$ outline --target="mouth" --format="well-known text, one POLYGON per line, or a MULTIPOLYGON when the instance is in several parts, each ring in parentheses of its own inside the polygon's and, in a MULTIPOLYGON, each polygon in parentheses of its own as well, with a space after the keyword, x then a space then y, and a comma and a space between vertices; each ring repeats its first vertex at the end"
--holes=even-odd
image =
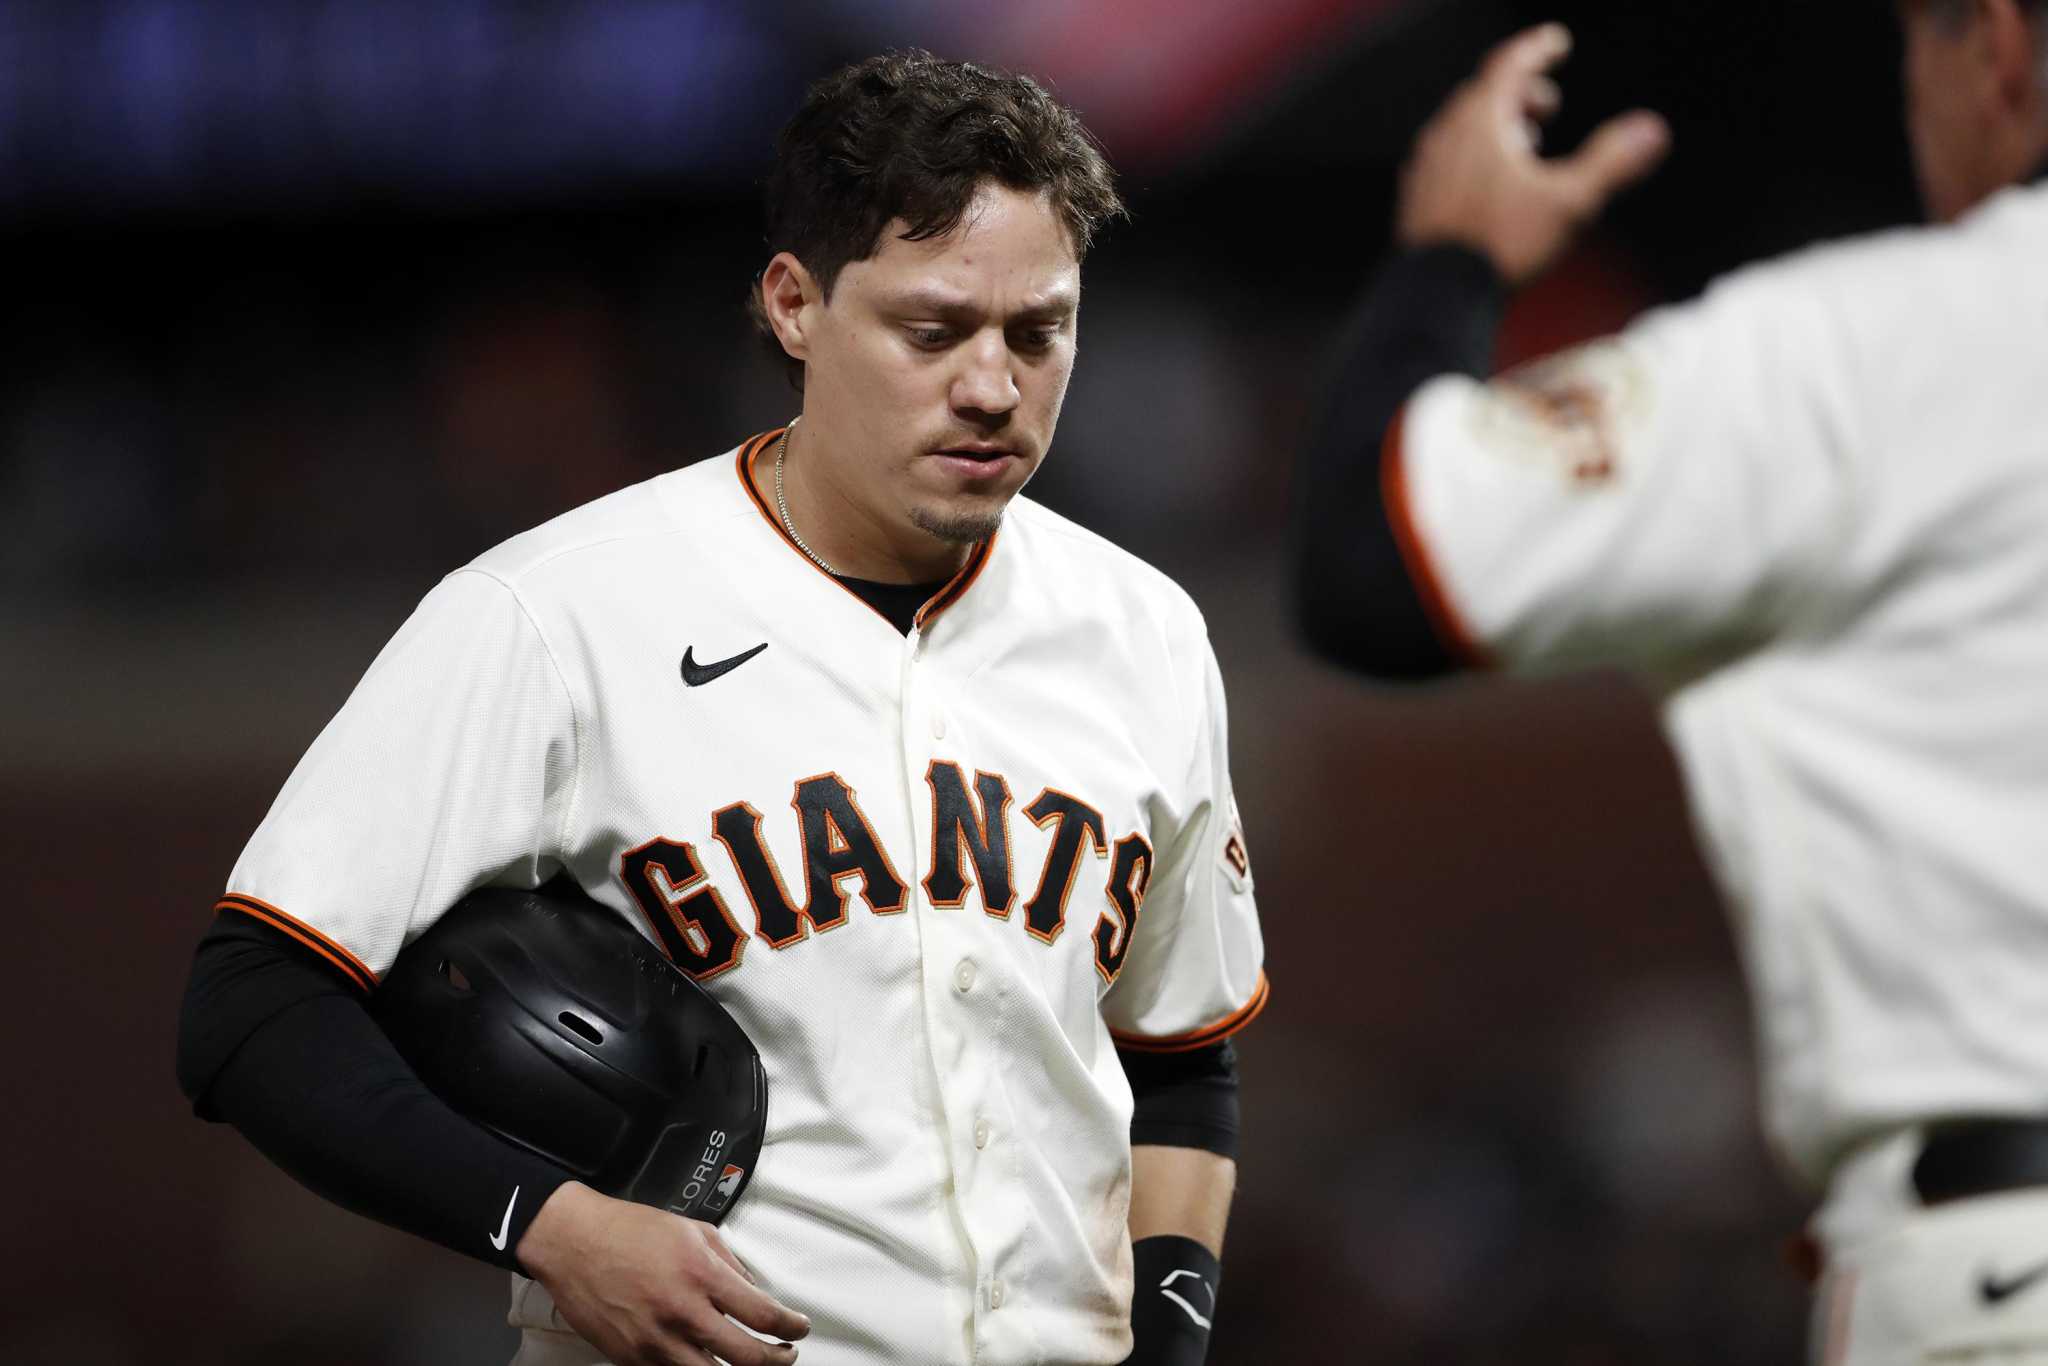
POLYGON ((997 477, 1009 468, 1011 462, 1022 458, 1016 450, 990 443, 970 442, 937 449, 931 453, 951 474, 968 481, 987 481, 997 477))

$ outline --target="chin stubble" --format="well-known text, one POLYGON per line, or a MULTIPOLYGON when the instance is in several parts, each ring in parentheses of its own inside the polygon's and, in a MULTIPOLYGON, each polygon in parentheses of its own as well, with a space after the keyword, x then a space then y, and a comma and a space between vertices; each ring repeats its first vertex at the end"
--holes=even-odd
POLYGON ((987 539, 999 529, 1004 514, 1000 508, 988 512, 943 514, 924 507, 912 507, 909 518, 916 527, 939 540, 954 544, 971 544, 987 539))

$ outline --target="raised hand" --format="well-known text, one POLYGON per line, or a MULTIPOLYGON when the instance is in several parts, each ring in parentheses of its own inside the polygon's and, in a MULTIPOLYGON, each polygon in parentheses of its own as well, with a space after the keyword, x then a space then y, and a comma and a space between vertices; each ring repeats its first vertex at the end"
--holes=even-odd
POLYGON ((1402 173, 1396 227, 1396 240, 1410 247, 1452 241, 1485 253, 1511 284, 1523 284, 1553 262, 1617 191, 1647 175, 1668 151, 1671 135, 1662 117, 1647 110, 1632 111, 1604 122, 1569 158, 1544 158, 1539 151, 1541 124, 1558 110, 1562 94, 1549 73, 1571 50, 1570 33, 1554 22, 1526 30, 1496 46, 1474 76, 1460 85, 1424 128, 1402 173))

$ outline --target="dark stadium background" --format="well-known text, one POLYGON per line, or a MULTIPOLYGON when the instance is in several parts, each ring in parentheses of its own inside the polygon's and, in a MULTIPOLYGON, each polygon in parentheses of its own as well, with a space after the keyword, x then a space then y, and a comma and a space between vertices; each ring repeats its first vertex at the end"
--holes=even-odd
POLYGON ((13 877, 0 1360, 10 1363, 495 1363, 510 1355, 500 1274, 329 1209, 268 1168, 231 1132, 192 1121, 171 1077, 173 1028, 187 957, 238 849, 301 750, 434 578, 501 537, 609 488, 724 449, 794 410, 748 333, 738 300, 761 259, 752 184, 801 85, 846 58, 909 43, 1036 72, 1075 102, 1119 162, 1136 215, 1088 261, 1083 354, 1055 453, 1033 493, 1176 573, 1207 611, 1232 698, 1235 766, 1261 892, 1275 998, 1243 1044, 1247 1134, 1213 1362, 1717 1363, 1797 1360, 1805 1299, 1779 1252, 1806 1205, 1775 1173, 1756 1130, 1747 1005, 1649 702, 1618 676, 1402 690, 1348 682, 1307 661, 1291 638, 1282 587, 1289 472, 1324 344, 1384 245, 1393 170, 1418 122, 1493 39, 1552 14, 1578 27, 1557 147, 1627 104, 1659 107, 1676 128, 1674 159, 1513 314, 1504 361, 1603 330, 1744 260, 1912 217, 1889 7, 1867 0, 1584 1, 1132 0, 1128 3, 622 3, 10 1, 0 24, 0 817, 13 877))

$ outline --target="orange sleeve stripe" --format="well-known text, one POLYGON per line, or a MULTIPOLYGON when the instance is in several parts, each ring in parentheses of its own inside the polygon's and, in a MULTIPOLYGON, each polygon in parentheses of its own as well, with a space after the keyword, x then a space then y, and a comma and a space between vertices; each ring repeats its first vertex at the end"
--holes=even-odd
POLYGON ((1426 616, 1442 644, 1457 660, 1469 666, 1490 667, 1492 662, 1452 603, 1414 519, 1404 460, 1404 432, 1406 411, 1405 405, 1388 427, 1382 442, 1380 467, 1382 499, 1392 533, 1426 616))
POLYGON ((1110 1033, 1117 1046, 1136 1052, 1173 1053, 1192 1051, 1219 1043, 1245 1027, 1263 1011, 1270 997, 1270 983, 1262 970, 1252 995, 1245 1005, 1219 1021, 1186 1033, 1169 1036, 1147 1036, 1111 1029, 1110 1033))
POLYGON ((236 893, 226 896, 216 904, 215 911, 234 910, 251 916, 286 934, 333 963, 358 987, 367 993, 377 985, 377 977, 362 962, 346 949, 314 928, 277 908, 250 896, 236 893))

